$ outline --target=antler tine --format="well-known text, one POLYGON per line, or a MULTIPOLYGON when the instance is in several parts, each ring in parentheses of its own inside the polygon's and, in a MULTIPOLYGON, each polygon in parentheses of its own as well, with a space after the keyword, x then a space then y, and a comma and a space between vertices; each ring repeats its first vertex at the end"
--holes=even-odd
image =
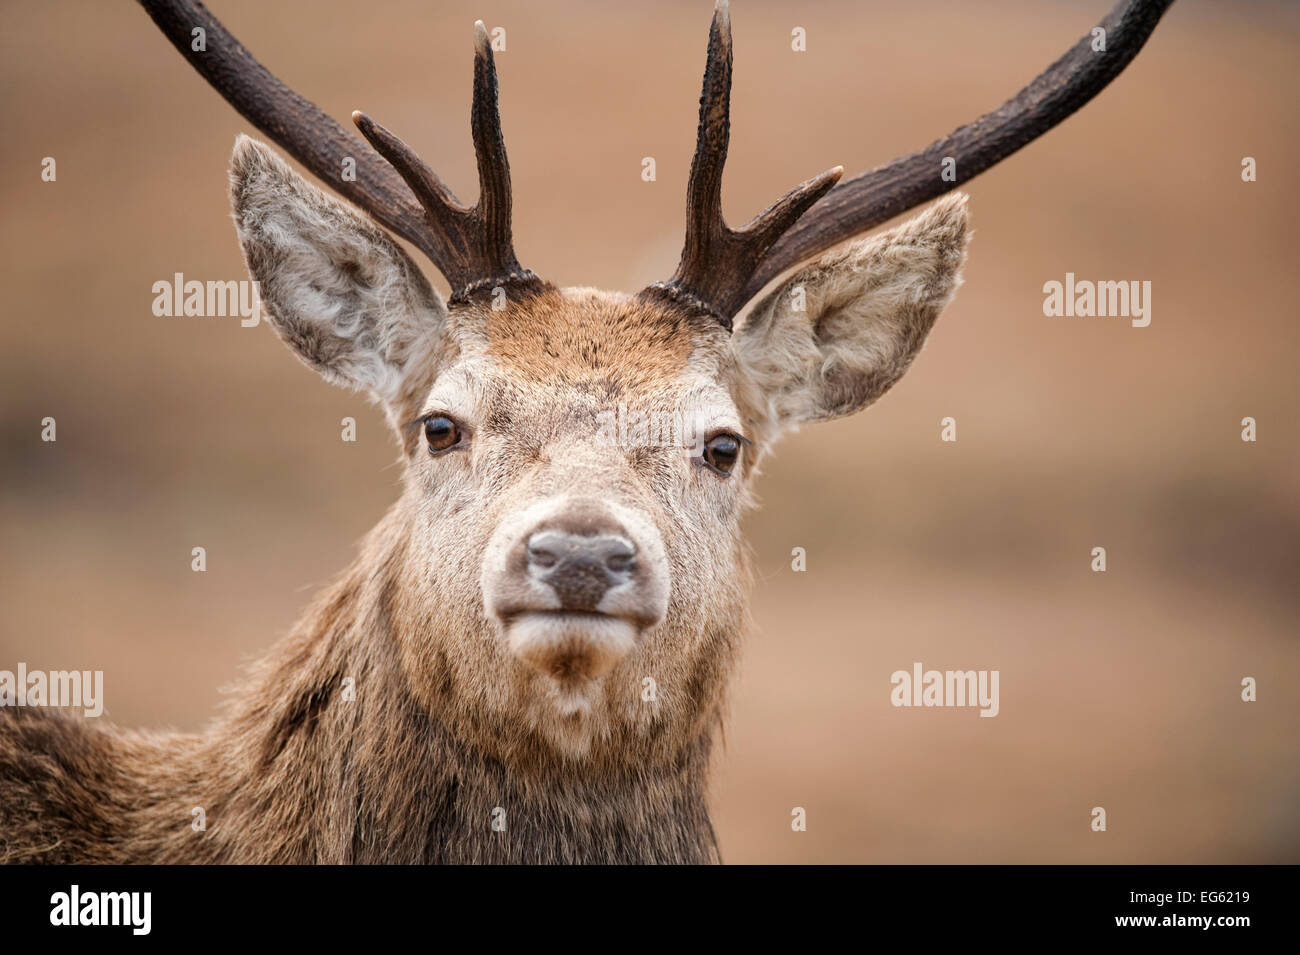
POLYGON ((843 175, 844 166, 836 166, 797 186, 750 222, 737 234, 752 234, 756 237, 754 245, 760 256, 766 254, 771 247, 796 221, 837 183, 843 175))
POLYGON ((482 20, 475 22, 475 50, 471 132, 475 148, 481 196, 473 206, 463 206, 436 174, 402 140, 360 112, 352 114, 362 134, 405 180, 425 207, 429 227, 443 251, 451 270, 443 270, 453 287, 452 302, 463 301, 480 289, 505 282, 542 285, 538 276, 520 266, 512 247, 510 173, 499 116, 497 77, 489 34, 482 20))
POLYGON ((696 148, 688 180, 686 237, 679 266, 669 282, 652 284, 643 294, 664 297, 697 310, 705 311, 729 329, 733 315, 745 301, 739 298, 743 286, 772 245, 814 203, 830 190, 842 175, 842 167, 836 167, 796 187, 738 231, 728 227, 721 211, 721 187, 730 134, 729 107, 733 58, 728 0, 716 0, 701 96, 696 148))
POLYGON ((198 0, 138 0, 163 33, 208 83, 247 119, 322 180, 387 227, 422 250, 452 284, 452 302, 465 300, 474 292, 504 282, 540 288, 546 284, 533 273, 520 267, 511 245, 509 173, 497 110, 497 82, 487 30, 481 22, 476 23, 475 84, 471 125, 478 161, 481 195, 474 207, 463 206, 430 168, 398 137, 360 112, 352 116, 372 152, 314 104, 287 87, 250 54, 198 0), (197 52, 191 48, 192 30, 203 29, 206 49, 197 52), (355 161, 356 178, 341 178, 345 160, 355 161))
POLYGON ((1120 0, 1098 26, 1104 31, 1104 49, 1097 49, 1098 35, 1092 30, 1039 76, 1004 104, 921 150, 854 177, 834 189, 780 239, 750 278, 740 297, 747 302, 782 271, 961 185, 1049 131, 1092 99, 1127 67, 1144 45, 1173 0, 1120 0), (944 158, 955 159, 955 176, 945 180, 940 173, 944 158))
POLYGON ((514 275, 522 271, 513 251, 511 221, 512 199, 509 165, 500 121, 497 77, 491 44, 485 24, 481 20, 475 22, 476 40, 472 116, 471 123, 480 180, 480 197, 475 207, 481 222, 483 246, 482 253, 489 262, 492 275, 514 275))
POLYGON ((1011 100, 921 151, 900 158, 833 188, 843 171, 839 166, 796 188, 738 232, 728 229, 720 213, 720 190, 729 130, 728 103, 731 80, 730 20, 726 0, 717 0, 701 103, 699 135, 688 190, 687 236, 681 263, 670 281, 649 286, 642 294, 666 298, 709 313, 730 329, 731 317, 781 272, 971 179, 1053 128, 1106 87, 1135 57, 1173 0, 1120 0, 1099 26, 1105 31, 1104 48, 1094 48, 1095 33, 1090 33, 1011 100), (955 158, 957 175, 946 180, 942 175, 944 157, 955 158))
POLYGON ((721 193, 722 177, 729 145, 730 123, 729 110, 733 61, 729 10, 726 0, 718 0, 711 25, 707 57, 700 102, 696 149, 692 159, 687 192, 687 225, 684 251, 678 274, 691 273, 698 264, 706 261, 714 244, 726 231, 721 212, 721 193))
POLYGON ((471 131, 475 148, 481 195, 473 206, 463 206, 430 168, 401 140, 360 112, 352 115, 362 133, 381 155, 390 162, 417 195, 426 210, 429 227, 444 251, 451 271, 443 270, 453 287, 452 302, 466 301, 475 292, 504 282, 540 286, 544 283, 532 272, 521 267, 513 250, 511 220, 512 201, 509 168, 500 121, 497 77, 490 40, 485 24, 476 20, 474 74, 471 131))
POLYGON ((353 111, 352 119, 364 137, 385 160, 395 169, 415 194, 424 209, 429 228, 425 230, 426 244, 432 243, 436 247, 430 257, 436 262, 446 263, 440 267, 453 287, 461 287, 476 279, 469 266, 471 255, 463 240, 470 209, 462 205, 431 168, 401 139, 360 111, 353 111))
POLYGON ((403 141, 389 130, 361 111, 353 111, 351 117, 364 137, 386 161, 396 169, 426 208, 430 206, 442 206, 454 211, 469 212, 469 208, 462 204, 429 166, 403 141))

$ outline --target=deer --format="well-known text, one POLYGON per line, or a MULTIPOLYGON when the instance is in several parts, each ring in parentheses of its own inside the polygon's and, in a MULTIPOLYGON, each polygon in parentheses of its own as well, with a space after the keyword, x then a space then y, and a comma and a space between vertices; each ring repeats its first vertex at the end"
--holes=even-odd
POLYGON ((634 294, 553 285, 520 264, 513 248, 510 175, 500 121, 495 55, 483 21, 475 24, 471 125, 480 197, 466 206, 401 139, 363 113, 352 114, 364 143, 273 76, 196 0, 139 0, 160 31, 238 112, 343 198, 310 184, 264 143, 240 134, 230 164, 230 195, 240 248, 270 324, 296 356, 330 382, 369 394, 393 428, 404 472, 399 499, 364 540, 353 563, 246 675, 202 733, 132 731, 35 707, 0 706, 0 859, 44 863, 719 863, 722 858, 708 808, 708 771, 749 620, 751 558, 738 530, 760 465, 781 435, 799 426, 851 415, 876 402, 909 368, 959 284, 970 233, 966 195, 952 191, 1056 126, 1107 86, 1136 56, 1173 0, 1121 0, 1102 21, 1104 52, 1087 35, 1008 102, 926 147, 843 182, 840 165, 797 186, 739 229, 722 218, 722 175, 729 144, 733 53, 728 0, 714 5, 688 190, 684 247, 675 274, 634 294), (691 442, 602 439, 601 417, 616 406, 675 413, 700 424, 691 442), (393 236, 410 241, 449 282, 445 301, 393 236), (867 232, 933 199, 926 210, 878 235, 867 232), (355 160, 356 177, 339 176, 345 157, 355 160), (196 28, 207 35, 204 51, 190 46, 196 28), (942 175, 944 157, 955 158, 955 177, 942 175))

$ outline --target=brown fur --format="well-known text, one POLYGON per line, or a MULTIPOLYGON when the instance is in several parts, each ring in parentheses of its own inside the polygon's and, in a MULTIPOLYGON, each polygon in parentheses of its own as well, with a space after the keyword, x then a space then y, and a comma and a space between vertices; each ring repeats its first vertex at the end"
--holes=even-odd
MULTIPOLYGON (((320 601, 298 630, 260 663, 225 715, 203 736, 122 734, 93 723, 32 710, 0 709, 0 854, 9 862, 175 863, 702 862, 717 858, 701 786, 709 743, 700 737, 662 766, 607 768, 579 774, 551 759, 536 759, 526 772, 511 771, 482 747, 456 738, 443 722, 417 705, 392 654, 381 651, 390 641, 394 564, 375 575, 366 562, 385 548, 375 534, 361 562, 320 601), (340 700, 341 675, 353 675, 362 689, 353 703, 340 700), (507 829, 498 833, 489 828, 493 808, 506 808, 507 829), (192 807, 205 808, 207 832, 191 829, 192 807)), ((437 675, 450 686, 451 675, 444 662, 437 675)))
POLYGON ((350 209, 305 183, 264 147, 242 140, 235 153, 233 199, 244 254, 278 333, 329 379, 371 391, 397 428, 407 469, 402 496, 371 534, 351 567, 253 671, 202 735, 132 733, 43 711, 0 707, 0 860, 14 862, 533 862, 714 862, 719 854, 706 807, 707 767, 746 622, 747 559, 738 528, 758 462, 785 427, 856 411, 879 396, 907 367, 955 287, 967 238, 963 200, 947 200, 899 229, 832 254, 794 277, 730 335, 714 322, 674 305, 579 289, 528 292, 496 311, 484 300, 448 311, 399 247, 350 209), (545 503, 614 509, 652 548, 667 586, 666 609, 611 671, 591 679, 538 671, 515 655, 485 597, 492 554, 545 503), (595 439, 598 416, 621 403, 630 408, 691 410, 749 437, 738 468, 723 478, 677 447, 615 447, 595 439), (464 449, 430 456, 414 420, 422 414, 454 414, 471 433, 464 449), (789 307, 795 287, 807 290, 807 310, 789 307), (204 811, 206 830, 192 827, 196 807, 204 811))

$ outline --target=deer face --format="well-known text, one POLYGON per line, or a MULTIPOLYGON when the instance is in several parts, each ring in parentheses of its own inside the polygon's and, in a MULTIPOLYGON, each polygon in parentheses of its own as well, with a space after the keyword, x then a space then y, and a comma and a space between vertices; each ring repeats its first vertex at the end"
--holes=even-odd
POLYGON ((367 390, 383 405, 401 440, 407 469, 403 498, 385 526, 395 569, 392 616, 406 672, 418 696, 438 711, 473 712, 476 727, 493 724, 503 740, 530 734, 568 755, 640 751, 662 737, 678 738, 713 721, 744 620, 745 560, 738 526, 758 459, 787 427, 855 412, 873 401, 903 374, 956 285, 967 239, 964 197, 951 198, 891 232, 825 256, 756 306, 734 331, 674 301, 573 289, 499 287, 497 295, 447 308, 403 251, 367 220, 302 180, 265 147, 241 137, 233 160, 232 195, 242 246, 273 326, 302 359, 332 381, 367 390))
POLYGON ((745 493, 744 464, 720 452, 726 438, 745 436, 747 425, 719 376, 728 355, 726 335, 638 304, 589 290, 536 294, 503 309, 454 307, 447 321, 446 355, 413 420, 420 422, 408 453, 408 503, 419 516, 411 525, 411 561, 435 590, 456 594, 450 632, 475 636, 457 644, 469 672, 493 675, 481 698, 505 720, 520 717, 568 751, 581 752, 597 737, 652 732, 670 718, 686 719, 717 691, 713 680, 696 676, 728 658, 740 623, 743 556, 737 525, 745 493), (637 413, 699 423, 698 429, 653 435, 625 425, 637 413), (688 704, 687 693, 706 697, 688 704))

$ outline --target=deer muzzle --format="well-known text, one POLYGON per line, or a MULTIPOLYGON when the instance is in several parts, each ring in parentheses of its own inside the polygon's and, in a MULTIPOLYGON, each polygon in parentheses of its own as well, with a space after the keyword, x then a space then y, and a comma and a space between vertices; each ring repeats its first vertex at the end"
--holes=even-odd
POLYGON ((523 664, 560 681, 602 678, 634 651, 645 631, 662 621, 667 605, 667 573, 661 536, 648 519, 631 508, 588 500, 556 500, 533 506, 502 523, 489 546, 483 569, 485 607, 501 626, 509 649, 523 664))

